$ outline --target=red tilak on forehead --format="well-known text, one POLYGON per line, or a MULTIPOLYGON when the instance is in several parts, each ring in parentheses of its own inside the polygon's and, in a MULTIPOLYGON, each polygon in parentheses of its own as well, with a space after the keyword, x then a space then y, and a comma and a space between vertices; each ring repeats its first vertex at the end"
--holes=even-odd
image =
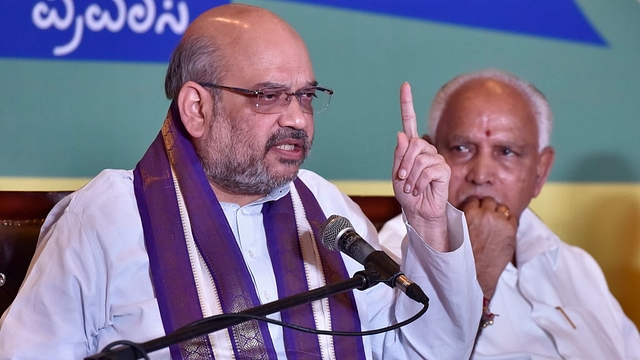
POLYGON ((487 137, 491 136, 491 130, 487 130, 486 129, 485 134, 487 137))

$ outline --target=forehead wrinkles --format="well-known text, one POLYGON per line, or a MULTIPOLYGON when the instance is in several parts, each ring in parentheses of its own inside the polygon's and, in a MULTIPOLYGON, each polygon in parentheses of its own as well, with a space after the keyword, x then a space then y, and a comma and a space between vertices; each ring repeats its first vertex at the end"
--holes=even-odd
POLYGON ((287 47, 286 51, 281 51, 276 48, 266 48, 262 51, 255 48, 245 51, 237 47, 228 53, 228 58, 226 70, 223 76, 223 81, 233 78, 234 86, 238 86, 253 87, 266 84, 281 86, 295 90, 314 83, 315 79, 311 63, 306 52, 303 48, 298 47, 299 51, 291 51, 293 47, 287 47), (241 84, 234 83, 241 80, 241 84))
POLYGON ((519 138, 519 142, 537 142, 537 125, 533 112, 525 98, 516 90, 506 84, 492 80, 479 80, 466 84, 452 94, 444 110, 436 132, 436 137, 443 137, 461 136, 467 139, 502 138, 514 140, 519 138))
POLYGON ((531 134, 526 128, 519 127, 518 124, 511 120, 498 117, 485 116, 481 118, 469 119, 465 121, 452 121, 450 129, 443 131, 439 134, 438 143, 441 147, 442 145, 461 144, 474 144, 478 146, 505 147, 515 149, 522 151, 529 148, 533 149, 537 148, 536 133, 531 134))

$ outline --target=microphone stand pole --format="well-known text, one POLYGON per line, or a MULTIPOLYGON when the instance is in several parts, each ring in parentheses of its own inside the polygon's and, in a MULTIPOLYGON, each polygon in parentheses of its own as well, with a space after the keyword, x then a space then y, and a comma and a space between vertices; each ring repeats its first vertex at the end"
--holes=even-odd
MULTIPOLYGON (((112 349, 85 358, 85 360, 133 360, 141 358, 151 352, 156 351, 180 342, 211 333, 251 320, 241 316, 217 319, 213 316, 185 326, 176 330, 171 334, 134 346, 121 345, 112 349)), ((380 276, 376 271, 364 270, 356 273, 350 279, 291 296, 242 311, 238 313, 255 316, 263 316, 296 306, 308 303, 355 289, 364 290, 380 282, 380 276)))

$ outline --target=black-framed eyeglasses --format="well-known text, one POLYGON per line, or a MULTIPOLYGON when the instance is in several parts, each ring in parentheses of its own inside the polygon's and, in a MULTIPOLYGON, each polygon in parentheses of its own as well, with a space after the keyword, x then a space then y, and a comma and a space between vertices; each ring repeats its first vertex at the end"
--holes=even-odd
POLYGON ((199 86, 217 88, 229 91, 252 98, 252 107, 255 112, 266 114, 276 114, 284 112, 288 107, 293 96, 297 98, 302 111, 309 114, 316 114, 326 110, 330 102, 333 91, 326 88, 315 86, 307 87, 294 92, 288 92, 284 89, 264 89, 252 90, 235 87, 226 86, 212 83, 198 82, 199 86))

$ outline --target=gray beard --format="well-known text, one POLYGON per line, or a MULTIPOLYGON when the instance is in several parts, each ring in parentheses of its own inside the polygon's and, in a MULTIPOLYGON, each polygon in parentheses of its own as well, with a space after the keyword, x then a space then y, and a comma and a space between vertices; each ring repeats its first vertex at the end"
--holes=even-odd
POLYGON ((304 131, 287 128, 283 128, 272 136, 267 143, 261 157, 257 156, 239 156, 230 149, 226 149, 223 154, 207 160, 199 153, 200 160, 205 173, 209 181, 227 192, 242 195, 266 195, 294 180, 297 176, 297 170, 306 158, 311 148, 312 142, 304 131), (270 170, 263 161, 270 148, 283 139, 289 138, 300 139, 304 140, 303 150, 305 154, 301 160, 281 160, 279 163, 296 168, 292 175, 275 176, 270 174, 270 170))

